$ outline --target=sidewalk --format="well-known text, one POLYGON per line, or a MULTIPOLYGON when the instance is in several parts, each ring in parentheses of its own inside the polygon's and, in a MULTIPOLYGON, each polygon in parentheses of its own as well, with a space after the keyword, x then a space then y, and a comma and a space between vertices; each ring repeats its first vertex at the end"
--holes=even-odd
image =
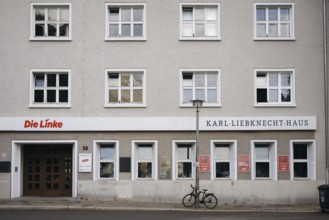
POLYGON ((3 210, 73 210, 116 211, 157 211, 197 211, 238 212, 236 211, 243 212, 320 212, 320 207, 317 205, 236 205, 232 204, 228 205, 219 205, 214 209, 207 209, 201 204, 200 209, 190 208, 186 208, 180 203, 171 203, 149 202, 116 201, 81 200, 73 198, 66 198, 62 197, 58 198, 40 197, 20 197, 22 198, 8 199, 0 199, 0 211, 3 210))

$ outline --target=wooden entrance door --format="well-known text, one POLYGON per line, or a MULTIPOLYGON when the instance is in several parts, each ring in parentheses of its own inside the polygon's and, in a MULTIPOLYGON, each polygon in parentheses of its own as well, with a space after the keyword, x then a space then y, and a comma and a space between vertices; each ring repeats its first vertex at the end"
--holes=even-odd
POLYGON ((24 145, 24 169, 23 173, 24 179, 23 186, 24 184, 23 191, 24 195, 43 196, 72 196, 72 145, 24 145))

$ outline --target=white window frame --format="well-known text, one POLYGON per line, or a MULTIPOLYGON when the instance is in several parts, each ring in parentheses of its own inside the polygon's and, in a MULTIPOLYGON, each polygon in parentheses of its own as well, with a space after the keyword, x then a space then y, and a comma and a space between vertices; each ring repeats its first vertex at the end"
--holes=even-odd
POLYGON ((118 181, 119 179, 119 141, 117 140, 94 140, 93 143, 93 162, 94 160, 93 168, 94 170, 93 175, 93 179, 94 181, 99 179, 106 180, 113 180, 118 181), (108 144, 113 144, 115 149, 115 159, 108 162, 114 162, 114 177, 112 178, 101 178, 100 175, 100 161, 101 163, 100 156, 100 151, 101 145, 105 145, 108 144))
POLYGON ((314 139, 307 139, 303 140, 290 140, 290 179, 293 180, 303 180, 307 179, 312 180, 316 180, 316 143, 314 139), (302 159, 294 159, 294 151, 293 147, 294 143, 299 144, 307 144, 307 158, 306 160, 302 159), (294 163, 297 162, 307 162, 307 169, 308 167, 307 173, 307 177, 305 178, 299 177, 301 178, 294 177, 294 163))
MULTIPOLYGON (((29 107, 32 108, 70 108, 71 106, 71 70, 69 69, 30 69, 30 100, 29 107), (55 74, 64 73, 68 75, 68 87, 67 85, 68 93, 68 102, 66 103, 61 103, 57 102, 51 103, 35 103, 34 100, 34 91, 36 87, 34 85, 34 75, 39 73, 50 74, 55 74)), ((61 88, 57 86, 55 87, 51 87, 51 90, 56 90, 56 98, 58 101, 58 96, 59 96, 58 92, 61 88)), ((40 89, 43 88, 48 88, 46 87, 40 87, 40 89)))
MULTIPOLYGON (((106 69, 105 72, 105 92, 104 107, 146 107, 146 69, 106 69), (111 103, 107 100, 109 100, 109 80, 108 73, 119 73, 119 75, 123 73, 133 73, 135 72, 142 72, 143 74, 143 87, 142 85, 143 92, 142 94, 143 102, 139 103, 135 103, 131 102, 127 103, 123 103, 119 102, 115 103, 111 103)), ((119 89, 118 88, 120 94, 121 91, 121 87, 119 86, 118 85, 119 89)), ((132 92, 132 86, 130 86, 131 88, 131 92, 132 92)), ((131 98, 132 97, 132 93, 131 94, 131 98)), ((118 96, 120 97, 119 93, 118 96)))
POLYGON ((131 177, 133 181, 136 180, 152 180, 157 181, 158 179, 158 141, 156 140, 133 140, 131 143, 131 153, 132 157, 131 166, 131 177), (152 145, 153 151, 153 159, 152 161, 146 160, 145 161, 137 159, 138 155, 138 147, 141 143, 141 145, 148 144, 152 145), (138 175, 138 162, 141 162, 139 161, 146 162, 152 162, 152 177, 150 178, 139 178, 138 175))
POLYGON ((251 143, 251 163, 252 161, 251 168, 251 176, 252 180, 264 180, 262 179, 268 180, 272 180, 276 181, 278 179, 277 158, 277 141, 275 140, 252 140, 251 143), (257 144, 264 144, 269 146, 269 159, 267 160, 260 160, 255 158, 255 145, 257 144), (256 177, 256 162, 268 162, 269 164, 269 177, 261 178, 263 177, 256 177))
MULTIPOLYGON (((147 39, 146 36, 146 24, 147 26, 146 17, 146 4, 144 3, 108 3, 106 4, 105 5, 105 41, 144 41, 147 39), (109 35, 110 31, 109 24, 110 24, 109 17, 109 7, 113 7, 119 7, 117 8, 128 7, 132 8, 135 6, 142 6, 143 8, 143 21, 141 22, 136 22, 139 23, 143 23, 143 36, 139 36, 123 37, 110 37, 109 35)), ((134 24, 133 20, 129 22, 126 23, 134 24)), ((121 20, 117 23, 121 24, 121 20)))
MULTIPOLYGON (((296 40, 295 35, 295 25, 294 18, 295 20, 294 9, 294 3, 254 3, 254 40, 296 40), (277 8, 281 6, 290 8, 290 22, 283 22, 279 21, 277 22, 273 21, 269 22, 269 21, 260 22, 260 23, 264 23, 266 26, 266 32, 268 35, 268 31, 269 23, 276 23, 279 25, 282 23, 289 23, 290 25, 290 36, 286 37, 276 36, 264 36, 266 37, 261 36, 257 36, 257 9, 258 7, 262 7, 266 8, 266 15, 268 12, 268 8, 271 7, 271 6, 277 8)), ((280 34, 280 29, 278 26, 278 30, 280 34)))
MULTIPOLYGON (((30 38, 28 38, 32 41, 39 41, 37 40, 44 41, 68 41, 72 40, 72 3, 31 3, 30 14, 30 38), (69 29, 68 36, 52 36, 48 37, 44 36, 42 37, 35 36, 35 7, 39 7, 37 6, 41 6, 45 7, 50 6, 48 7, 61 6, 68 6, 69 10, 69 22, 68 20, 69 25, 69 29)), ((45 23, 58 23, 58 21, 56 22, 48 22, 46 19, 45 23)), ((47 17, 47 15, 44 16, 47 17)))
POLYGON ((211 162, 211 180, 224 180, 226 179, 237 180, 237 141, 235 140, 211 140, 210 142, 211 162), (227 161, 220 160, 216 160, 215 155, 216 144, 221 144, 228 145, 230 150, 230 159, 227 161), (228 178, 217 178, 216 175, 216 162, 229 162, 230 166, 230 177, 228 178))
POLYGON ((173 140, 172 143, 172 179, 173 181, 178 180, 190 180, 195 179, 195 166, 196 160, 195 156, 196 152, 195 153, 196 147, 196 141, 194 140, 173 140), (192 164, 192 177, 185 178, 179 177, 178 176, 178 162, 191 162, 192 164), (179 160, 178 157, 178 145, 180 145, 180 144, 184 145, 187 144, 191 144, 192 149, 191 150, 192 158, 188 160, 179 160))
MULTIPOLYGON (((221 40, 221 27, 220 23, 221 23, 220 17, 221 13, 220 8, 220 3, 180 3, 179 8, 180 15, 179 19, 180 29, 179 40, 221 40), (183 7, 198 7, 198 6, 207 8, 205 7, 209 6, 212 7, 216 6, 217 8, 217 36, 205 36, 201 37, 193 36, 183 36, 183 7)), ((193 15, 193 22, 192 20, 193 28, 193 33, 195 28, 194 17, 194 12, 193 15)))
MULTIPOLYGON (((180 69, 180 107, 193 107, 193 103, 191 102, 184 102, 183 85, 183 73, 193 73, 193 76, 197 73, 217 72, 217 102, 215 103, 211 103, 204 100, 203 105, 205 107, 221 107, 221 76, 220 69, 180 69)), ((195 85, 195 77, 193 77, 193 81, 192 84, 193 84, 191 88, 192 88, 193 92, 192 96, 193 96, 192 100, 195 99, 195 89, 197 88, 195 85)), ((207 90, 208 86, 205 86, 205 95, 207 98, 207 90)))
MULTIPOLYGON (((296 107, 296 99, 295 76, 295 70, 293 69, 255 69, 254 72, 254 106, 257 107, 296 107), (274 87, 279 90, 287 88, 287 89, 291 89, 291 101, 289 102, 284 102, 280 101, 276 102, 270 102, 258 103, 257 100, 257 88, 262 88, 267 89, 267 97, 269 100, 269 88, 270 88, 269 84, 269 80, 267 80, 266 85, 265 87, 258 87, 257 84, 257 73, 261 73, 262 72, 266 73, 266 79, 270 78, 269 77, 269 73, 280 73, 279 76, 280 74, 278 81, 278 87, 274 87), (283 72, 290 72, 291 74, 291 85, 286 87, 282 86, 280 81, 281 77, 281 73, 285 73, 283 72)), ((281 100, 280 96, 279 95, 279 100, 281 100)))

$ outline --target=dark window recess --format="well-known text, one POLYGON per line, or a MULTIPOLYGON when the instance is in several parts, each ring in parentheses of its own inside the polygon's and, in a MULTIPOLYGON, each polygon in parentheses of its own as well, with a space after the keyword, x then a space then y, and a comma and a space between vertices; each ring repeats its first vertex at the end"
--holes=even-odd
POLYGON ((119 161, 120 165, 119 168, 120 166, 120 172, 131 172, 131 158, 129 157, 120 157, 119 161))
POLYGON ((267 102, 267 89, 257 89, 257 102, 259 103, 263 103, 267 102))
POLYGON ((11 171, 11 162, 9 161, 1 161, 0 164, 0 173, 10 173, 11 171))

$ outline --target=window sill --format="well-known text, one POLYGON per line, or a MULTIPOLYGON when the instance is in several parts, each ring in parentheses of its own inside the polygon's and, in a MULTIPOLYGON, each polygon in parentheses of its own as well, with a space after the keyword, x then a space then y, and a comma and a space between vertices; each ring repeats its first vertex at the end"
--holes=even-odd
POLYGON ((29 108, 71 108, 71 104, 31 104, 30 103, 29 108))
POLYGON ((32 41, 72 41, 72 37, 64 37, 66 38, 62 37, 30 37, 29 40, 32 41))
POLYGON ((124 37, 110 38, 106 37, 105 40, 106 41, 145 41, 147 40, 146 37, 124 37))
POLYGON ((257 41, 294 41, 297 39, 294 37, 254 37, 254 40, 257 41))
POLYGON ((295 108, 296 106, 296 104, 255 104, 254 107, 259 108, 295 108))
MULTIPOLYGON (((207 109, 207 107, 212 108, 220 108, 223 106, 219 103, 203 103, 202 108, 206 107, 207 109)), ((194 108, 193 104, 191 103, 180 103, 179 107, 184 108, 194 108)))
POLYGON ((221 41, 221 38, 219 37, 184 37, 180 36, 179 40, 182 41, 221 41))
POLYGON ((146 104, 124 104, 119 103, 115 104, 104 104, 104 108, 146 108, 146 104))

